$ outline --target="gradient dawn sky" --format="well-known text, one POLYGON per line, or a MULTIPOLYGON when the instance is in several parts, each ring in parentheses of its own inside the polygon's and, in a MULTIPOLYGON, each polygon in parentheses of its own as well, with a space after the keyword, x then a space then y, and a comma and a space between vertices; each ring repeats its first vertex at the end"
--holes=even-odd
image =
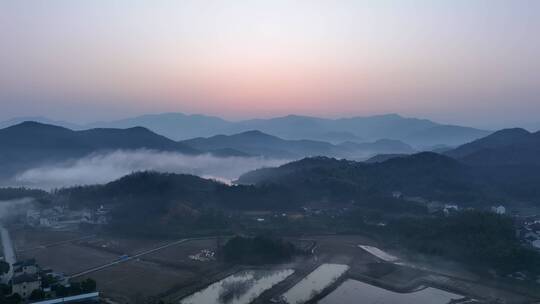
POLYGON ((78 122, 115 119, 145 113, 169 112, 202 113, 233 119, 298 114, 332 117, 393 113, 481 127, 498 127, 540 122, 540 0, 395 0, 340 0, 235 0, 176 0, 101 0, 85 1, 63 0, 1 0, 0 8, 0 120, 18 116, 38 115, 78 122))

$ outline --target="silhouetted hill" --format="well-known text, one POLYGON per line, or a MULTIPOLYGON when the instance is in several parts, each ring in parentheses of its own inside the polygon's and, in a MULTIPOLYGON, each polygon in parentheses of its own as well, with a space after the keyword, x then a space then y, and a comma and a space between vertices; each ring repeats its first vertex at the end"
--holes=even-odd
POLYGON ((31 121, 40 123, 45 124, 59 126, 73 130, 77 130, 84 129, 83 125, 79 125, 74 123, 63 121, 53 120, 45 117, 37 116, 30 117, 17 117, 4 121, 0 121, 0 129, 1 129, 17 125, 22 123, 31 121))
POLYGON ((239 178, 238 183, 262 185, 274 184, 300 190, 314 200, 325 197, 337 200, 347 197, 362 197, 368 193, 386 195, 394 191, 400 191, 406 195, 462 204, 491 204, 498 201, 510 204, 514 202, 524 202, 535 205, 540 203, 540 190, 536 185, 540 180, 539 170, 523 170, 519 168, 511 170, 491 169, 473 167, 446 156, 430 152, 425 152, 408 156, 392 158, 381 162, 371 163, 348 161, 322 157, 305 159, 275 168, 265 168, 246 173, 239 178))
POLYGON ((219 135, 207 138, 198 138, 182 141, 185 144, 199 150, 211 151, 221 149, 232 149, 236 151, 241 151, 253 155, 258 155, 275 158, 294 159, 312 156, 329 156, 341 158, 358 159, 362 159, 378 153, 411 153, 415 150, 408 145, 399 141, 393 140, 381 140, 371 143, 364 143, 346 142, 338 145, 334 145, 326 142, 309 140, 285 140, 275 136, 269 135, 259 131, 249 131, 232 135, 219 135))
POLYGON ((98 122, 90 124, 86 127, 95 128, 101 127, 114 128, 126 128, 140 126, 147 128, 157 133, 165 136, 174 140, 179 140, 197 137, 208 136, 219 134, 230 126, 231 122, 226 121, 221 118, 203 115, 188 115, 180 113, 165 113, 161 114, 146 115, 120 120, 109 122, 98 122))
POLYGON ((352 152, 360 150, 372 154, 379 153, 391 153, 408 154, 416 152, 411 146, 398 140, 381 139, 374 142, 367 143, 345 142, 337 146, 341 148, 352 152))
POLYGON ((246 173, 239 178, 238 182, 244 184, 274 184, 301 189, 306 193, 315 193, 320 197, 340 197, 354 193, 359 196, 371 193, 389 194, 393 191, 400 191, 408 195, 436 199, 472 201, 476 201, 485 194, 483 185, 479 186, 473 173, 470 168, 451 158, 439 154, 428 152, 424 152, 405 157, 394 158, 380 163, 369 163, 340 160, 329 158, 310 158, 287 164, 277 168, 265 168, 246 173))
POLYGON ((18 125, 6 128, 0 130, 0 144, 3 150, 27 148, 76 150, 127 149, 138 149, 143 148, 170 151, 177 151, 190 154, 198 153, 198 151, 185 145, 178 143, 160 135, 156 134, 145 128, 141 127, 136 127, 125 129, 94 129, 79 131, 74 131, 66 128, 34 122, 25 122, 18 125))
POLYGON ((139 172, 128 175, 117 180, 103 185, 76 187, 61 190, 61 192, 68 193, 72 193, 72 195, 80 195, 81 200, 87 199, 85 196, 108 197, 108 200, 114 201, 115 199, 127 196, 144 197, 150 199, 157 199, 172 196, 182 196, 187 201, 192 200, 185 195, 196 195, 195 193, 203 193, 212 192, 225 185, 213 180, 200 178, 196 176, 184 174, 171 174, 152 172, 139 172))
POLYGON ((152 172, 140 172, 131 174, 120 179, 103 185, 84 186, 61 189, 55 192, 51 199, 67 203, 73 208, 95 208, 105 204, 113 209, 113 220, 111 229, 118 231, 139 235, 155 233, 170 234, 176 234, 184 230, 192 230, 219 226, 224 217, 219 216, 219 210, 288 210, 298 208, 298 201, 293 200, 291 194, 287 189, 276 187, 230 186, 211 180, 184 174, 171 174, 152 172))
POLYGON ((532 134, 524 129, 518 128, 513 129, 505 129, 495 132, 490 135, 471 142, 463 145, 457 148, 450 151, 446 152, 446 154, 455 158, 461 158, 484 149, 488 149, 499 148, 513 144, 519 143, 525 141, 532 134))
POLYGON ((181 142, 184 144, 190 146, 196 149, 205 150, 232 149, 254 155, 259 155, 278 158, 292 159, 315 155, 334 155, 336 151, 334 146, 328 143, 308 140, 286 140, 257 131, 249 131, 233 135, 219 135, 208 138, 197 138, 181 142))
POLYGON ((448 125, 439 125, 412 133, 404 138, 404 141, 411 144, 419 146, 434 146, 440 145, 451 146, 457 146, 488 135, 492 132, 472 128, 448 125))
POLYGON ((516 165, 540 165, 540 132, 535 133, 531 133, 523 129, 515 128, 517 129, 505 129, 494 133, 488 136, 461 146, 453 150, 446 152, 446 155, 459 159, 469 164, 476 165, 501 166, 516 165))
POLYGON ((64 161, 74 158, 78 158, 95 152, 113 150, 148 149, 164 151, 175 151, 187 154, 197 154, 198 150, 176 142, 141 127, 126 129, 94 129, 82 131, 75 131, 61 127, 34 122, 26 122, 0 130, 0 163, 3 169, 1 174, 6 176, 21 168, 26 168, 48 162, 64 161))
POLYGON ((406 154, 378 154, 370 158, 365 161, 367 163, 378 163, 386 161, 390 159, 400 157, 404 157, 409 156, 406 154))

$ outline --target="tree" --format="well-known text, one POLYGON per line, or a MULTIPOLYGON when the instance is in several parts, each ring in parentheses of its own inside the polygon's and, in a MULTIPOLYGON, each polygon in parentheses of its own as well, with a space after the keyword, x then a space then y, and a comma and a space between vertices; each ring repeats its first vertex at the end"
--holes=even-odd
POLYGON ((10 269, 10 264, 4 261, 0 261, 0 275, 2 275, 8 273, 10 269))
POLYGON ((495 214, 490 212, 470 211, 462 211, 450 216, 440 217, 412 218, 400 219, 390 222, 386 229, 389 237, 397 238, 398 242, 406 247, 424 254, 439 256, 470 265, 474 269, 493 269, 504 275, 519 271, 529 272, 536 275, 540 272, 540 254, 531 249, 524 247, 516 236, 512 218, 495 214))
POLYGON ((45 298, 45 293, 41 290, 34 290, 31 294, 29 298, 29 300, 33 301, 37 301, 42 300, 45 298))
POLYGON ((81 282, 81 290, 86 293, 92 292, 96 291, 97 287, 96 281, 90 278, 87 279, 81 282))
POLYGON ((252 238, 236 236, 228 241, 222 249, 222 253, 225 261, 232 263, 245 264, 263 264, 281 262, 290 260, 296 252, 296 249, 292 243, 286 242, 280 239, 275 239, 267 237, 259 236, 252 238))
POLYGON ((8 297, 6 297, 6 303, 12 304, 16 304, 21 303, 22 299, 20 295, 17 293, 14 294, 8 297))

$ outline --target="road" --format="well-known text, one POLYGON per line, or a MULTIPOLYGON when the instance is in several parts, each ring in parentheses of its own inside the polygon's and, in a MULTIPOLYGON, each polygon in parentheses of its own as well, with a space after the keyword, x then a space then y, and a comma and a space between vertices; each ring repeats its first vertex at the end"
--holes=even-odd
POLYGON ((12 265, 17 262, 16 261, 16 257, 11 238, 10 239, 9 231, 4 227, 0 225, 0 231, 2 242, 4 261, 10 264, 10 269, 7 275, 6 277, 5 275, 6 280, 12 279, 11 278, 13 274, 13 269, 12 265))
POLYGON ((69 277, 74 278, 80 277, 94 272, 95 272, 117 265, 123 263, 133 260, 152 253, 162 250, 166 248, 178 245, 187 242, 197 240, 208 239, 210 238, 185 238, 187 239, 182 239, 165 244, 152 249, 147 250, 136 254, 135 255, 122 257, 112 262, 99 266, 74 274, 69 277))

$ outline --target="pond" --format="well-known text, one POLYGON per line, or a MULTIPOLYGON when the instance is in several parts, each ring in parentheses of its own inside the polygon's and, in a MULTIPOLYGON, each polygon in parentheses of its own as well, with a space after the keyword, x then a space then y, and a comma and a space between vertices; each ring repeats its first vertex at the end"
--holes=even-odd
POLYGON ((229 276, 181 300, 179 304, 206 304, 211 303, 234 304, 247 304, 251 302, 264 292, 293 274, 295 270, 289 269, 281 270, 249 270, 240 272, 229 276))
POLYGON ((334 291, 320 301, 319 304, 346 304, 351 303, 374 304, 447 304, 452 300, 463 299, 464 296, 429 287, 409 293, 398 293, 355 280, 347 280, 334 291))
POLYGON ((297 284, 290 289, 283 295, 283 299, 286 303, 293 304, 298 304, 306 302, 314 297, 337 280, 349 269, 350 266, 338 264, 323 264, 309 274, 297 284))

